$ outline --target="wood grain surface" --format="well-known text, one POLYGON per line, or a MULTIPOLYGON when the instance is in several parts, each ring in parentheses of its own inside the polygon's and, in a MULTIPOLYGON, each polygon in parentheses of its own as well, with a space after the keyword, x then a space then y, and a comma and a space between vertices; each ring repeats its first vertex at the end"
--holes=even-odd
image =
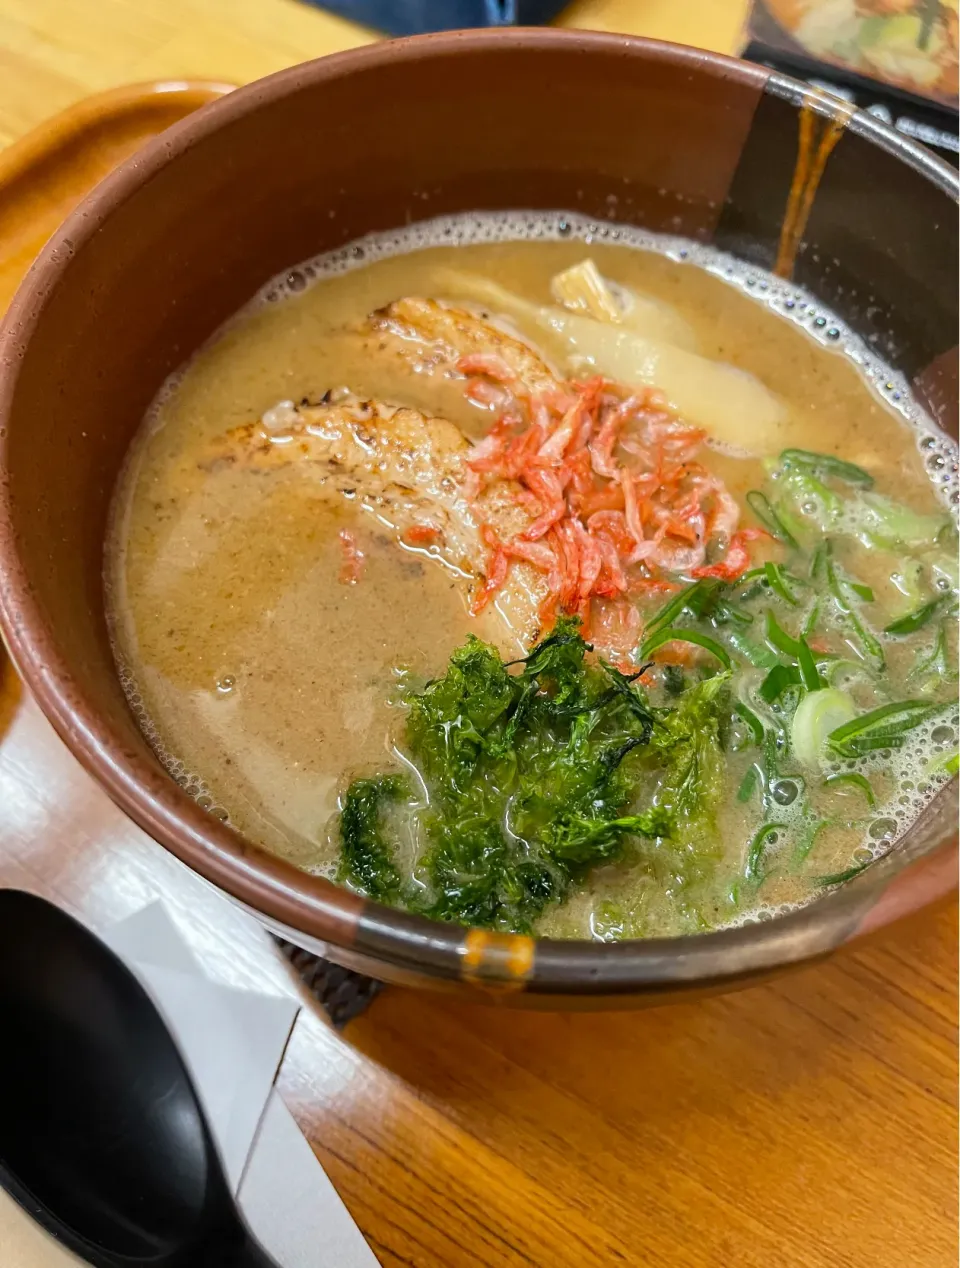
MULTIPOLYGON (((929 912, 853 952, 740 993, 656 1010, 602 1015, 523 1014, 390 989, 340 1036, 308 1005, 301 1014, 278 1081, 283 1094, 383 1265, 422 1268, 588 1268, 615 1264, 675 1268, 948 1268, 957 1263, 957 914, 953 905, 929 912)), ((0 679, 0 883, 42 892, 100 928, 159 896, 213 977, 239 986, 264 981, 293 990, 288 971, 230 906, 124 818, 74 762, 6 664, 0 679)), ((368 37, 348 24, 285 0, 0 0, 0 143, 91 91, 155 76, 243 79, 368 37)), ((743 13, 738 3, 681 5, 672 0, 581 0, 566 20, 731 47, 743 13)))

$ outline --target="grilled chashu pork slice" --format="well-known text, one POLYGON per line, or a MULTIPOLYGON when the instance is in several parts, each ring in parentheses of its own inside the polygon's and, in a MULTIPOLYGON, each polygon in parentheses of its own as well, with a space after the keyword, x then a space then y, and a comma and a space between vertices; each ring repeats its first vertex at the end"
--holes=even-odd
POLYGON ((457 371, 458 362, 465 358, 487 358, 491 363, 500 362, 512 377, 513 389, 528 394, 553 390, 559 386, 558 377, 542 357, 518 337, 467 310, 426 299, 406 296, 374 312, 361 324, 360 331, 370 336, 372 354, 397 356, 424 372, 457 371))
MULTIPOLYGON (((349 496, 371 511, 404 543, 430 543, 425 547, 460 574, 471 590, 482 580, 489 552, 481 537, 480 523, 488 523, 502 540, 516 535, 531 522, 531 513, 514 500, 511 489, 501 483, 482 493, 472 504, 466 493, 468 442, 453 423, 412 409, 367 401, 344 392, 331 394, 318 404, 284 402, 267 411, 259 421, 234 428, 212 442, 202 467, 212 472, 229 464, 267 473, 296 465, 332 493, 349 496)), ((512 566, 507 582, 498 592, 494 606, 508 629, 513 652, 518 644, 526 649, 536 638, 539 629, 538 608, 547 593, 543 575, 520 560, 512 566)), ((486 618, 483 631, 502 647, 506 641, 486 618)))

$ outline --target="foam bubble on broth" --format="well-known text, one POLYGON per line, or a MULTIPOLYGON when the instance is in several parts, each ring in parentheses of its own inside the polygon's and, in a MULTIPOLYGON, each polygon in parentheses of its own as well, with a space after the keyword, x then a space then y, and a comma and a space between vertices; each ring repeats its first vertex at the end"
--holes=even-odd
POLYGON ((929 803, 938 790, 949 782, 950 777, 945 771, 930 768, 956 748, 960 726, 960 715, 955 710, 946 718, 937 715, 927 720, 909 734, 908 741, 901 749, 880 750, 860 758, 841 760, 831 764, 829 773, 860 772, 868 778, 882 771, 890 772, 892 787, 889 795, 869 811, 874 826, 882 822, 891 826, 874 834, 869 830, 861 846, 873 858, 880 858, 899 839, 929 803))
POLYGON ((207 812, 222 822, 229 822, 229 815, 226 809, 216 804, 215 798, 203 777, 187 768, 184 762, 172 754, 165 745, 158 729, 145 706, 136 679, 119 654, 114 640, 114 653, 118 668, 118 676, 128 704, 138 725, 158 759, 175 782, 207 812))
MULTIPOLYGON (((859 772, 868 778, 883 771, 892 775, 892 789, 886 798, 879 799, 864 817, 872 820, 855 853, 856 861, 865 864, 883 857, 896 845, 937 793, 949 782, 950 776, 943 770, 930 770, 938 757, 945 756, 956 748, 960 729, 960 713, 954 713, 947 722, 937 716, 929 720, 912 732, 906 745, 901 750, 883 750, 858 759, 840 760, 830 764, 826 773, 859 772)), ((731 927, 766 921, 801 909, 812 899, 798 902, 760 903, 728 922, 731 927)), ((790 826, 790 818, 778 809, 777 815, 790 826)))

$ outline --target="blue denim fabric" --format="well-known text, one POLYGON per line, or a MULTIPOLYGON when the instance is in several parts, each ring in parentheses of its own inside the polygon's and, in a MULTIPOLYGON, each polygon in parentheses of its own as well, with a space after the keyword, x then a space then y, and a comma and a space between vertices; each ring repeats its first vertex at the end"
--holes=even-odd
POLYGON ((306 0, 321 7, 364 25, 395 36, 410 35, 443 30, 500 26, 545 24, 560 12, 567 0, 306 0))

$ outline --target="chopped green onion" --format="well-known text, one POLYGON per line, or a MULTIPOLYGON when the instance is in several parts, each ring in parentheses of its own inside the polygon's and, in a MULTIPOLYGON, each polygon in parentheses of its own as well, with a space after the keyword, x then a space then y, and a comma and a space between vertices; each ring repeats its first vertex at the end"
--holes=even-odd
POLYGON ((770 611, 766 615, 766 638, 771 645, 796 658, 799 653, 799 642, 784 631, 770 611))
POLYGON ((815 692, 821 689, 823 684, 812 653, 805 640, 802 636, 798 641, 798 649, 797 658, 800 672, 804 685, 809 692, 815 692))
POLYGON ((641 659, 645 659, 652 652, 661 646, 672 641, 682 641, 697 645, 708 651, 727 668, 731 668, 731 659, 726 649, 715 640, 699 632, 687 629, 669 627, 658 630, 645 640, 640 649, 641 659))
POLYGON ((849 589, 851 590, 866 602, 872 602, 876 599, 873 590, 868 586, 848 579, 846 583, 849 589))
POLYGON ((749 846, 745 871, 746 877, 762 880, 759 870, 765 854, 769 838, 777 832, 787 830, 787 824, 776 822, 768 822, 759 829, 754 836, 749 846))
POLYGON ((766 571, 763 565, 749 570, 741 575, 736 582, 730 583, 731 587, 740 587, 738 598, 741 602, 747 602, 759 596, 768 594, 770 587, 766 571))
POLYGON ((787 585, 780 567, 775 563, 767 561, 764 565, 764 571, 772 589, 793 606, 798 605, 798 600, 787 585))
POLYGON ((939 755, 927 763, 924 773, 926 779, 943 773, 949 776, 956 775, 960 764, 960 753, 955 752, 945 755, 939 755))
POLYGON ((788 449, 781 452, 780 459, 784 465, 803 468, 822 476, 831 476, 851 485, 866 489, 872 488, 875 482, 873 477, 861 467, 833 456, 799 449, 788 449))
POLYGON ((857 660, 839 658, 830 664, 825 675, 829 686, 836 686, 839 680, 866 676, 869 681, 873 681, 872 670, 861 661, 857 660))
POLYGON ((703 617, 716 606, 718 593, 724 584, 718 580, 711 578, 702 578, 696 590, 691 590, 686 605, 687 610, 696 618, 703 617))
POLYGON ((794 855, 794 863, 800 863, 808 856, 822 830, 828 826, 830 820, 822 819, 814 822, 807 828, 797 845, 794 855))
POLYGON ((738 630, 734 630, 727 633, 728 642, 735 651, 752 665, 761 668, 769 669, 778 664, 778 658, 770 649, 747 638, 738 630))
POLYGON ((867 655, 875 662, 878 669, 882 670, 885 666, 885 658, 882 646, 873 634, 853 611, 848 611, 847 616, 867 655))
POLYGON ((953 598, 948 593, 937 597, 910 613, 892 622, 884 628, 884 633, 895 635, 908 635, 925 626, 934 616, 948 599, 953 598))
POLYGON ((861 540, 866 538, 871 544, 892 549, 904 546, 915 549, 935 546, 947 522, 943 515, 930 516, 918 514, 902 504, 876 493, 861 494, 860 503, 859 524, 861 528, 861 540))
POLYGON ((819 542, 816 547, 811 558, 808 576, 811 581, 816 581, 824 565, 830 550, 830 545, 829 540, 819 542))
POLYGON ((652 634, 659 626, 667 625, 690 605, 691 601, 706 588, 706 579, 701 578, 685 588, 675 595, 653 615, 647 623, 647 632, 652 634))
MULTIPOLYGON (((784 496, 777 498, 775 505, 776 512, 780 520, 795 539, 802 540, 810 527, 803 516, 795 513, 796 503, 802 503, 808 500, 801 495, 794 497, 799 491, 792 489, 784 489, 784 496)), ((833 496, 824 486, 820 486, 829 496, 833 496)), ((822 524, 816 526, 822 528, 822 524)))
POLYGON ((758 690, 761 698, 769 704, 774 703, 790 687, 802 685, 802 680, 799 670, 794 666, 790 666, 778 663, 769 672, 761 683, 758 690))
POLYGON ((878 669, 885 668, 885 658, 882 646, 851 606, 843 590, 843 585, 832 556, 831 542, 827 541, 825 545, 824 557, 828 586, 840 611, 848 620, 863 647, 865 654, 875 662, 878 669))
POLYGON ((754 712, 746 705, 742 701, 738 701, 734 707, 735 711, 748 726, 753 736, 754 740, 758 745, 763 742, 764 732, 764 727, 754 712))
POLYGON ((956 776, 960 767, 960 753, 955 751, 949 754, 939 756, 927 764, 925 773, 927 777, 940 774, 945 774, 949 776, 956 776))
POLYGON ((845 614, 849 613, 850 605, 844 593, 832 554, 832 544, 829 540, 824 543, 824 563, 828 586, 840 610, 845 614))
POLYGON ((860 874, 877 860, 871 859, 866 862, 854 866, 842 872, 815 878, 815 883, 820 886, 825 887, 842 884, 860 874))
POLYGON ((747 587, 742 591, 739 597, 743 602, 748 602, 768 592, 768 585, 765 578, 761 580, 755 580, 747 587))
POLYGON ((744 803, 750 800, 758 781, 762 781, 762 773, 758 765, 754 763, 747 770, 736 794, 738 802, 744 803))
POLYGON ((845 614, 849 614, 851 610, 849 602, 844 592, 845 588, 853 593, 866 602, 873 602, 875 597, 873 591, 870 587, 854 581, 848 577, 841 575, 833 559, 831 542, 826 542, 823 556, 826 566, 826 575, 829 588, 841 610, 845 614))
POLYGON ((719 599, 714 605, 710 615, 715 624, 727 624, 731 622, 742 625, 749 625, 753 623, 754 615, 742 611, 737 607, 719 599))
POLYGON ((799 544, 765 494, 758 490, 751 490, 746 495, 746 500, 757 518, 774 538, 795 549, 799 549, 799 544))
POLYGON ((814 603, 804 623, 802 635, 805 638, 809 637, 814 631, 820 614, 820 600, 818 599, 814 603))
POLYGON ((931 672, 946 681, 956 681, 958 675, 956 670, 950 663, 947 646, 946 633, 946 625, 942 624, 933 648, 927 656, 918 656, 916 663, 909 673, 907 677, 914 678, 931 672))
MULTIPOLYGON (((918 713, 930 711, 932 707, 928 701, 908 700, 900 702, 894 702, 880 707, 860 716, 831 733, 831 741, 837 743, 859 734, 887 719, 902 714, 906 718, 916 718, 918 713)), ((918 721, 912 720, 911 726, 919 725, 918 721)))
POLYGON ((824 688, 807 693, 798 705, 791 723, 790 739, 793 750, 799 761, 809 768, 818 768, 822 763, 825 744, 836 729, 855 717, 856 709, 853 701, 848 694, 835 688, 824 688))
POLYGON ((721 608, 728 619, 742 625, 749 625, 753 623, 755 617, 751 614, 742 612, 735 608, 724 603, 721 608))
POLYGON ((772 801, 772 789, 779 776, 778 751, 777 735, 771 730, 767 730, 764 735, 763 750, 764 794, 764 805, 766 809, 772 801))
POLYGON ((904 733, 920 725, 942 706, 932 705, 927 701, 909 700, 887 704, 855 718, 829 733, 828 742, 834 751, 845 757, 856 757, 877 749, 902 746, 904 733))
POLYGON ((861 790, 866 798, 868 805, 872 807, 876 805, 876 798, 871 785, 868 780, 862 773, 854 772, 842 772, 826 777, 823 781, 823 787, 834 787, 841 784, 850 784, 861 790))

